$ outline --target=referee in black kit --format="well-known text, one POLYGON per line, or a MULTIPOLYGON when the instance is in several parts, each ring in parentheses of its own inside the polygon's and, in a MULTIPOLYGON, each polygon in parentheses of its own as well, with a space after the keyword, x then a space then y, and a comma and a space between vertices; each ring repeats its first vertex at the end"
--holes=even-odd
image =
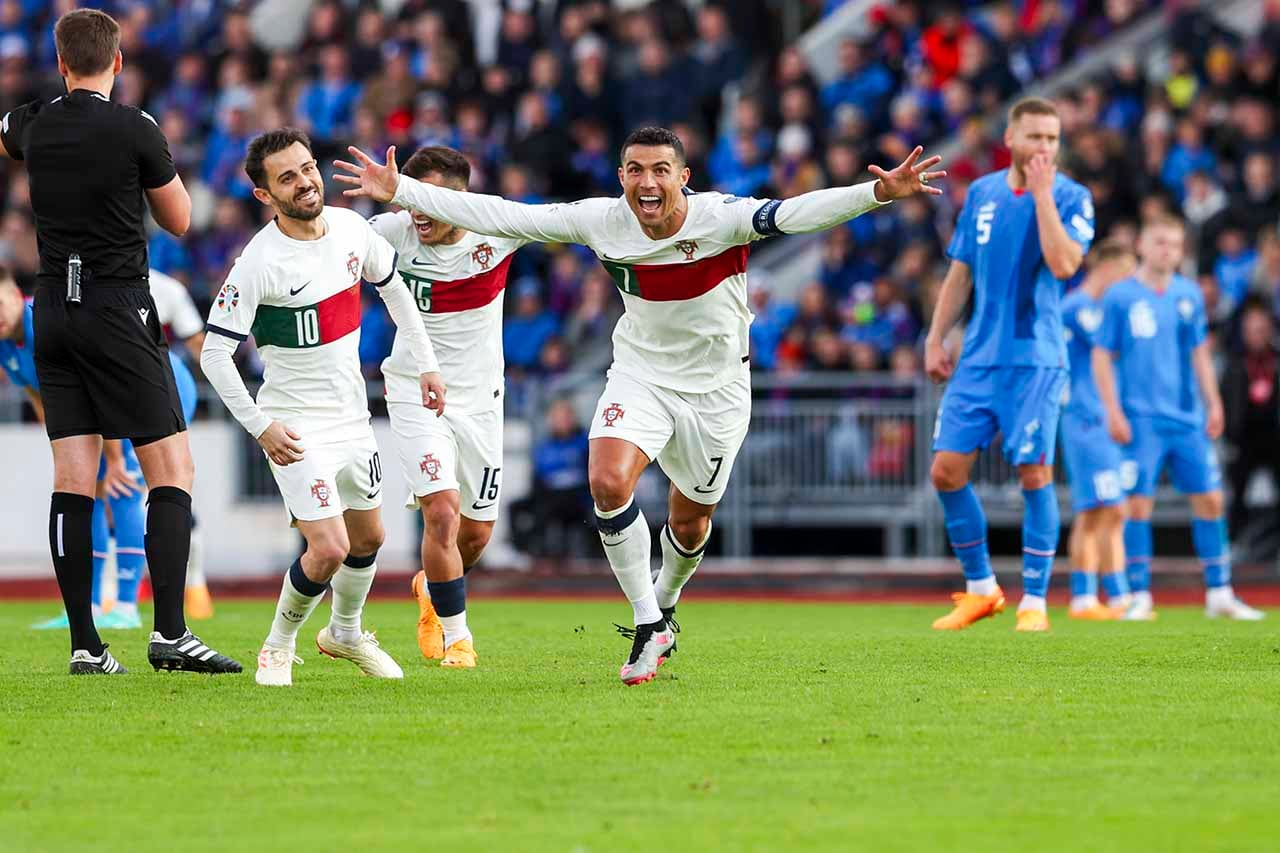
POLYGON ((166 342, 149 289, 144 197, 160 227, 180 237, 189 226, 191 204, 157 123, 140 109, 111 103, 108 98, 122 63, 119 26, 108 14, 88 9, 69 12, 58 20, 54 31, 59 73, 65 78, 67 93, 48 101, 35 101, 13 109, 0 120, 0 142, 4 155, 27 163, 40 262, 34 305, 35 361, 54 462, 54 485, 49 518, 49 539, 55 569, 71 628, 71 675, 125 673, 98 636, 91 612, 91 517, 103 439, 131 439, 149 488, 145 549, 154 595, 155 621, 147 659, 157 669, 220 673, 241 671, 241 665, 206 646, 185 628, 183 598, 190 541, 193 465, 166 342))

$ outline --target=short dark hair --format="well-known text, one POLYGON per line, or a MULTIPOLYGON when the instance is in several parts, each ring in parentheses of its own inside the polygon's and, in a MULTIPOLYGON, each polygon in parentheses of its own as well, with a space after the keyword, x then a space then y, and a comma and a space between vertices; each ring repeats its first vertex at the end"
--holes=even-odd
POLYGON ((1050 100, 1039 97, 1027 97, 1016 102, 1009 111, 1008 119, 1010 124, 1016 121, 1023 115, 1047 115, 1055 117, 1060 117, 1058 109, 1050 100))
POLYGON ((264 166, 265 158, 288 148, 295 143, 301 143, 309 152, 313 149, 308 135, 300 129, 289 127, 264 132, 252 140, 248 147, 244 166, 245 172, 256 187, 266 188, 268 181, 264 166))
POLYGON ((635 145, 646 146, 668 146, 672 148, 681 164, 686 164, 686 156, 683 144, 678 135, 670 129, 662 127, 651 126, 634 129, 625 139, 620 150, 620 162, 625 162, 626 152, 628 148, 635 145))
POLYGON ((1088 265, 1092 268, 1098 265, 1127 258, 1133 258, 1135 254, 1134 249, 1126 242, 1118 238, 1108 238, 1092 248, 1088 256, 1088 265))
POLYGON ((118 23, 109 15, 96 9, 77 9, 60 16, 54 28, 56 52, 71 73, 82 76, 97 74, 111 69, 120 48, 120 29, 118 23))
POLYGON ((468 186, 471 174, 471 165, 465 156, 457 150, 443 146, 425 146, 417 150, 402 166, 401 173, 416 180, 420 180, 433 173, 437 173, 450 182, 459 184, 464 188, 468 186))

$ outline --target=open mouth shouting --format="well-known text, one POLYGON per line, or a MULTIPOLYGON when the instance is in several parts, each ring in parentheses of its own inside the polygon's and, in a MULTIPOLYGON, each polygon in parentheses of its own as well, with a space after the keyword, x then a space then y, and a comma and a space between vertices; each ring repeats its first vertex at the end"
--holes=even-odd
POLYGON ((637 202, 640 209, 644 213, 652 215, 661 212, 662 204, 661 196, 654 194, 640 194, 637 198, 637 202))

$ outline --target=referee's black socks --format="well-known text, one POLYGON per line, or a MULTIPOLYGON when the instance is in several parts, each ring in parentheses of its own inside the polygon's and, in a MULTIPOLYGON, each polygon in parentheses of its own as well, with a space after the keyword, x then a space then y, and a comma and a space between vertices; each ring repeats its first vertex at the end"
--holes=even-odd
POLYGON ((51 499, 49 526, 50 547, 57 579, 68 618, 72 652, 84 650, 96 657, 103 653, 103 645, 95 627, 92 610, 92 585, 93 579, 91 526, 94 501, 91 497, 72 493, 54 492, 51 499))
POLYGON ((153 591, 155 630, 168 640, 178 639, 185 633, 184 604, 185 583, 190 547, 192 520, 190 493, 176 487, 164 486, 149 490, 145 548, 153 591))

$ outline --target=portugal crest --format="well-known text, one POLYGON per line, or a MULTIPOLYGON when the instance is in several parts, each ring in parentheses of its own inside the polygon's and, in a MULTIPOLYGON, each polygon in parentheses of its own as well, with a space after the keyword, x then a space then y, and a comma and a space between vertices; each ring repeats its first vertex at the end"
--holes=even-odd
POLYGON ((355 252, 350 252, 347 261, 347 268, 350 275, 354 278, 359 277, 360 267, 360 261, 355 252))
POLYGON ((420 470, 429 476, 430 480, 434 482, 439 480, 440 470, 440 462, 434 455, 429 453, 424 455, 420 464, 420 470))
POLYGON ((697 249, 697 245, 696 241, 688 240, 681 240, 673 245, 676 249, 684 253, 686 261, 693 261, 695 253, 697 249))
POLYGON ((323 508, 329 507, 329 503, 331 496, 331 491, 329 486, 325 480, 321 479, 316 479, 311 487, 310 492, 313 497, 318 501, 318 507, 323 508))
POLYGON ((602 416, 604 423, 604 427, 609 428, 614 427, 616 422, 624 417, 624 410, 622 406, 615 402, 606 407, 602 412, 602 416))
POLYGON ((474 249, 471 255, 473 262, 479 265, 482 270, 488 270, 496 251, 487 243, 482 243, 474 249))

